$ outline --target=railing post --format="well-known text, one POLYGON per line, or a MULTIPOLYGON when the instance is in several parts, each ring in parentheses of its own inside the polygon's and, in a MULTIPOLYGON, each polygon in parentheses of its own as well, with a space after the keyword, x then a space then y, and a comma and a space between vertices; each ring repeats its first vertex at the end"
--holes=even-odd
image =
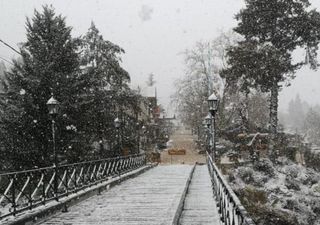
POLYGON ((56 164, 54 167, 54 174, 55 172, 54 181, 54 188, 55 198, 57 202, 58 200, 58 168, 56 164))
POLYGON ((214 163, 209 153, 207 153, 207 164, 209 171, 212 183, 214 189, 213 191, 216 198, 218 210, 221 218, 222 222, 227 225, 231 224, 232 225, 253 225, 255 224, 249 216, 247 212, 236 195, 223 177, 221 173, 217 167, 214 163))
MULTIPOLYGON (((74 168, 75 173, 74 180, 74 187, 76 190, 78 185, 77 184, 78 177, 77 174, 77 170, 78 169, 74 168)), ((81 172, 81 169, 80 170, 81 172)))
POLYGON ((12 203, 13 211, 13 215, 16 215, 16 199, 15 201, 16 197, 15 192, 17 190, 15 190, 17 185, 16 184, 16 176, 14 173, 12 176, 13 181, 11 189, 12 203))
POLYGON ((13 172, 2 174, 0 179, 4 182, 3 187, 0 191, 0 203, 1 205, 5 204, 5 208, 8 208, 8 212, 3 212, 0 216, 0 220, 5 217, 17 214, 28 209, 34 208, 40 204, 46 204, 48 200, 58 201, 62 195, 68 194, 71 190, 76 192, 86 187, 96 184, 97 182, 106 180, 110 176, 116 176, 143 166, 146 162, 146 158, 145 154, 135 154, 130 156, 122 157, 119 156, 111 159, 98 160, 94 161, 77 163, 66 165, 54 165, 50 167, 23 171, 13 172), (96 175, 90 180, 92 174, 96 175), (104 164, 103 171, 101 165, 104 164), (58 188, 60 184, 62 188, 58 188), (96 170, 92 168, 97 168, 96 170))
POLYGON ((45 178, 44 176, 42 183, 42 202, 45 206, 46 199, 45 188, 45 178))
POLYGON ((69 184, 68 186, 69 180, 69 175, 70 177, 69 171, 70 171, 69 167, 64 167, 66 168, 66 172, 65 185, 67 196, 69 193, 69 184))
MULTIPOLYGON (((32 191, 31 186, 29 186, 28 191, 28 196, 29 200, 30 210, 31 210, 33 205, 32 196, 32 191)), ((32 174, 31 171, 29 176, 31 177, 31 183, 32 181, 32 174)))

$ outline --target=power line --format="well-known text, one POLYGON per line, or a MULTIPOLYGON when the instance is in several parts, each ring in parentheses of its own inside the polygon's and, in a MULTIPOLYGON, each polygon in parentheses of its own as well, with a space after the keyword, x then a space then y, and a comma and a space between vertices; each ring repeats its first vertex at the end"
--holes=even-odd
POLYGON ((14 48, 2 40, 0 38, 0 42, 1 42, 8 47, 17 53, 21 55, 22 55, 19 51, 14 48))
POLYGON ((0 60, 1 59, 10 64, 14 66, 14 64, 8 60, 0 56, 0 60))

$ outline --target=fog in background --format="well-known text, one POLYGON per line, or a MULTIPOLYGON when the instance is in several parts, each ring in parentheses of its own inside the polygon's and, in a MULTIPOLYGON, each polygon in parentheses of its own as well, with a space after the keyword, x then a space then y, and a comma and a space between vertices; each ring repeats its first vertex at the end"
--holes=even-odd
MULTIPOLYGON (((26 41, 25 30, 26 17, 33 17, 34 8, 41 11, 41 6, 45 4, 53 5, 57 14, 61 14, 66 17, 67 26, 73 26, 73 37, 86 34, 92 20, 106 40, 110 40, 124 48, 126 52, 123 56, 123 66, 130 73, 132 86, 135 87, 139 85, 142 89, 146 86, 146 82, 150 73, 154 73, 159 101, 170 114, 174 112, 169 108, 170 96, 174 91, 173 81, 184 75, 183 51, 188 48, 192 48, 197 41, 214 39, 222 31, 227 31, 233 28, 237 23, 233 16, 244 6, 243 0, 131 0, 50 0, 0 0, 0 38, 18 49, 18 43, 26 41)), ((302 100, 307 102, 311 105, 320 104, 320 72, 303 68, 298 73, 291 86, 283 89, 280 94, 280 111, 287 112, 288 104, 298 93, 302 100)), ((9 60, 18 56, 11 50, 0 42, 0 57, 9 60)), ((313 8, 320 8, 320 0, 310 0, 313 8)), ((300 52, 297 56, 305 57, 300 52)))

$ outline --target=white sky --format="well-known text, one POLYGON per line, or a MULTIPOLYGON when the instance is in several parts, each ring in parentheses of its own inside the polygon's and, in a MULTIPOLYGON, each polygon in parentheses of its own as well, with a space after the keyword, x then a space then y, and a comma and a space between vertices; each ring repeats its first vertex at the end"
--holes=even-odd
MULTIPOLYGON (((130 73, 133 85, 140 85, 144 86, 149 74, 154 73, 159 100, 168 109, 169 97, 174 91, 173 81, 183 76, 184 70, 182 51, 193 46, 196 41, 214 39, 221 30, 226 31, 235 26, 234 14, 238 12, 244 4, 242 0, 0 0, 0 38, 13 46, 17 47, 17 43, 25 41, 25 26, 26 17, 32 17, 34 8, 41 10, 41 4, 52 4, 58 13, 67 17, 66 21, 68 25, 73 27, 73 35, 78 36, 86 33, 93 20, 106 40, 110 40, 125 49, 126 53, 123 57, 123 66, 130 73)), ((297 78, 292 82, 292 86, 284 89, 281 93, 280 100, 280 109, 286 110, 289 100, 299 93, 301 98, 312 104, 320 103, 320 73, 303 69, 297 73, 297 78)), ((16 56, 14 52, 0 43, 0 57, 10 59, 16 56)), ((320 8, 320 0, 311 0, 313 7, 320 8)))

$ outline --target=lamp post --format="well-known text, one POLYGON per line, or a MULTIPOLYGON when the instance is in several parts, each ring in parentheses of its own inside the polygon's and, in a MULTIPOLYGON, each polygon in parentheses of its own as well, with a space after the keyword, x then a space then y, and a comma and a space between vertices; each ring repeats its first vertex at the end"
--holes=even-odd
POLYGON ((58 171, 58 161, 56 149, 55 132, 55 120, 58 114, 58 112, 60 104, 52 95, 50 99, 48 100, 46 104, 48 109, 49 114, 51 117, 52 136, 53 147, 54 161, 55 176, 54 179, 54 189, 57 199, 58 187, 58 177, 57 179, 58 171))
POLYGON ((208 129, 209 127, 210 129, 212 121, 212 117, 211 114, 209 114, 205 117, 204 122, 204 123, 208 129))
POLYGON ((115 117, 114 124, 115 128, 117 129, 118 143, 118 156, 120 156, 121 150, 121 146, 119 145, 121 145, 120 130, 121 122, 118 117, 116 119, 115 117))
POLYGON ((140 136, 140 131, 141 133, 140 128, 141 127, 139 122, 137 122, 136 125, 137 139, 137 154, 141 153, 140 152, 140 138, 141 140, 140 136))
POLYGON ((212 157, 213 159, 216 153, 216 144, 215 129, 216 131, 215 116, 218 109, 219 101, 219 100, 214 93, 208 97, 208 103, 209 111, 212 117, 212 121, 213 125, 211 127, 212 131, 213 145, 212 157))
POLYGON ((146 148, 146 129, 147 131, 146 126, 143 125, 141 129, 142 129, 143 137, 142 147, 144 151, 146 151, 145 146, 146 148))
POLYGON ((57 162, 56 145, 55 138, 55 120, 57 116, 59 108, 60 103, 52 96, 47 102, 47 106, 49 113, 50 117, 51 115, 52 135, 53 146, 54 160, 54 164, 56 167, 58 163, 57 162))
POLYGON ((103 141, 101 138, 98 143, 99 143, 99 157, 102 158, 103 158, 103 155, 102 157, 104 148, 103 141))
POLYGON ((213 158, 213 154, 212 151, 213 153, 211 146, 212 148, 213 137, 212 128, 211 124, 212 126, 212 117, 210 113, 205 117, 204 122, 204 124, 206 128, 208 135, 208 150, 207 150, 210 155, 210 151, 212 156, 213 158))

